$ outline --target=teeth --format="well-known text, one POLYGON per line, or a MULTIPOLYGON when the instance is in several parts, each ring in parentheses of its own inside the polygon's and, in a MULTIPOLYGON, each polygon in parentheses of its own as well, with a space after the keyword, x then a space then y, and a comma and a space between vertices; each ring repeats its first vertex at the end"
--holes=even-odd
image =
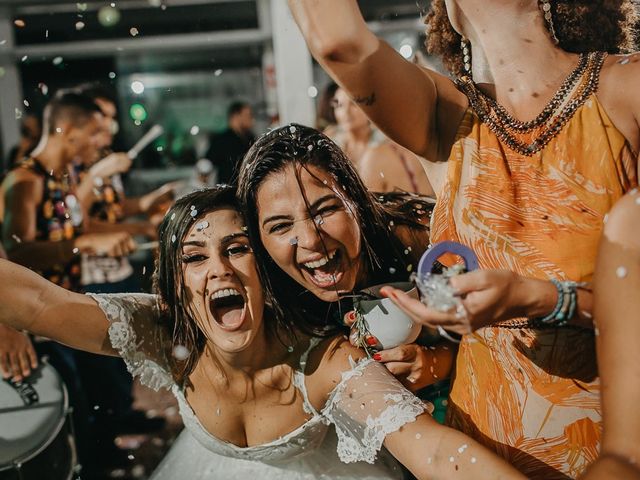
POLYGON ((331 260, 335 257, 337 250, 328 255, 316 261, 304 263, 303 265, 307 268, 312 269, 319 268, 325 265, 331 260))
POLYGON ((223 298, 231 296, 239 296, 241 295, 239 291, 235 289, 222 289, 213 293, 210 297, 212 300, 215 299, 223 298))

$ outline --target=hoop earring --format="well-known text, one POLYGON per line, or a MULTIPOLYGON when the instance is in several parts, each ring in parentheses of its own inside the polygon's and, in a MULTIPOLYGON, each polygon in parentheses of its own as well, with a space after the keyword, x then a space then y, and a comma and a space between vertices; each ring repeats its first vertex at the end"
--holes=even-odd
POLYGON ((553 21, 552 11, 552 7, 550 1, 551 0, 540 0, 541 9, 544 16, 545 22, 546 20, 548 30, 553 41, 557 45, 559 44, 559 40, 556 33, 553 21))
POLYGON ((472 76, 471 55, 471 45, 468 39, 462 37, 460 46, 463 56, 463 70, 464 74, 470 77, 472 76))

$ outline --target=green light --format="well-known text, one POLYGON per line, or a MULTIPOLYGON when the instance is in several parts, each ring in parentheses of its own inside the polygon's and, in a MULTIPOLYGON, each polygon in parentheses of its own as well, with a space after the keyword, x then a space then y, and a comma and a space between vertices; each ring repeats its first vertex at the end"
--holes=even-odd
POLYGON ((148 114, 145 108, 142 104, 136 103, 130 106, 129 113, 131 118, 140 122, 146 121, 148 114))

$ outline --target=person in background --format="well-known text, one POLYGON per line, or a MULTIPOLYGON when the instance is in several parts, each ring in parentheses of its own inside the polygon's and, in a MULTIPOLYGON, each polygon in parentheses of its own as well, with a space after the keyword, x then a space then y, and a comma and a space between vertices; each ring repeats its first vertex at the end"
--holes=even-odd
POLYGON ((331 138, 336 134, 337 123, 332 103, 338 86, 335 82, 329 82, 322 91, 318 101, 317 110, 316 129, 322 132, 331 138))
POLYGON ((21 137, 18 144, 12 148, 8 156, 8 169, 11 170, 17 162, 30 154, 35 149, 42 134, 42 127, 40 117, 34 113, 28 113, 23 117, 20 128, 21 137))
MULTIPOLYGON (((30 268, 57 285, 76 292, 82 291, 80 262, 83 253, 114 257, 125 256, 134 250, 136 245, 127 232, 95 233, 83 233, 81 215, 77 210, 78 204, 69 170, 75 159, 96 155, 103 118, 102 113, 92 99, 76 92, 61 91, 45 106, 43 139, 29 157, 22 158, 8 174, 1 185, 0 219, 2 223, 2 242, 6 249, 9 260, 30 268)), ((48 355, 50 364, 61 374, 69 392, 81 463, 90 469, 106 456, 104 448, 99 444, 90 424, 90 410, 85 388, 74 350, 46 339, 39 339, 35 346, 39 355, 48 355)), ((28 347, 24 347, 22 357, 23 364, 30 356, 28 347)), ((13 332, 16 339, 19 332, 13 332)), ((23 375, 28 370, 23 367, 23 375)))
POLYGON ((377 192, 390 192, 396 190, 401 190, 412 193, 435 196, 432 188, 420 162, 415 154, 388 139, 373 127, 367 116, 355 102, 351 100, 345 90, 341 88, 336 88, 331 103, 336 121, 336 129, 330 129, 328 134, 345 152, 347 156, 353 163, 368 189, 377 192))
POLYGON ((228 126, 226 130, 213 136, 210 141, 210 145, 206 157, 212 161, 218 172, 218 183, 225 184, 231 184, 235 182, 237 174, 237 168, 243 157, 255 140, 255 136, 252 130, 254 126, 254 118, 251 106, 245 101, 236 101, 231 104, 227 111, 228 126))

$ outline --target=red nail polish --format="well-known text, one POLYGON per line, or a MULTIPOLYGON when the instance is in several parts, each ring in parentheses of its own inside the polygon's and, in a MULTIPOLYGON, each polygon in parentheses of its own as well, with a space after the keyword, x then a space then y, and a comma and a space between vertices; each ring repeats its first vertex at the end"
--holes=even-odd
POLYGON ((356 316, 354 311, 350 311, 347 315, 349 319, 350 320, 355 321, 355 318, 356 316))
POLYGON ((373 355, 373 359, 376 361, 381 361, 381 355, 378 353, 377 353, 373 355))
POLYGON ((367 345, 372 346, 376 345, 377 344, 377 340, 373 337, 368 337, 366 340, 367 345))

